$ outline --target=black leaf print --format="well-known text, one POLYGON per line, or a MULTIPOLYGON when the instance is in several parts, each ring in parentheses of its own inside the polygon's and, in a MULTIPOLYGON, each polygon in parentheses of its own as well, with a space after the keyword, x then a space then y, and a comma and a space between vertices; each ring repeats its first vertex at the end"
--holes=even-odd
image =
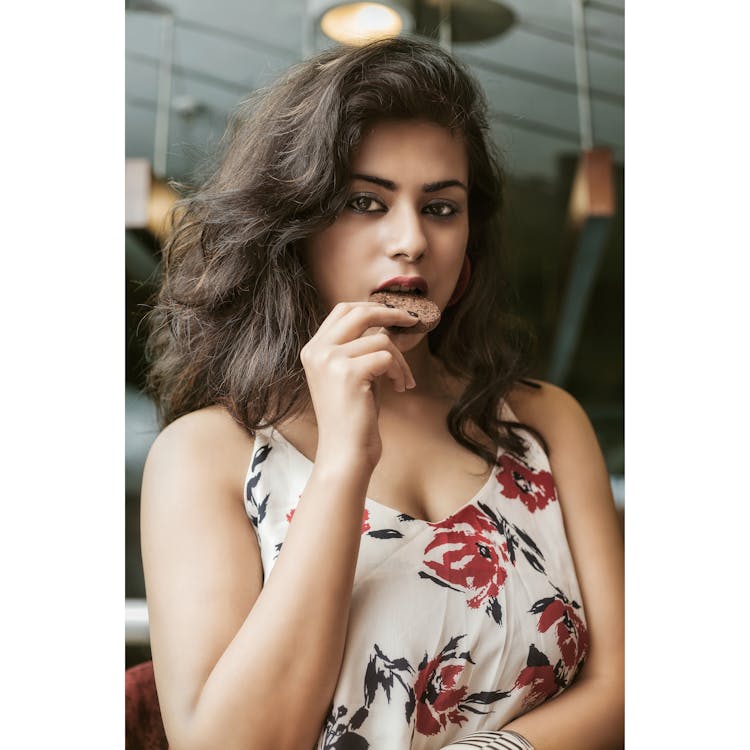
POLYGON ((529 612, 533 614, 540 614, 554 601, 555 597, 546 597, 534 603, 529 612))
POLYGON ((460 654, 459 654, 457 658, 468 661, 469 662, 473 664, 475 663, 472 658, 470 654, 471 653, 467 651, 460 654))
POLYGON ((261 476, 260 472, 250 477, 247 484, 246 489, 246 494, 249 499, 253 498, 252 497, 252 491, 260 480, 261 476))
POLYGON ((544 560, 544 555, 528 534, 521 529, 517 526, 513 525, 514 529, 524 542, 528 545, 544 560))
POLYGON ((266 513, 267 505, 268 500, 271 494, 267 494, 264 499, 258 507, 258 523, 263 521, 266 513))
POLYGON ((340 705, 337 711, 336 718, 340 718, 346 714, 348 709, 345 705, 340 705))
POLYGON ((498 625, 502 625, 503 621, 502 612, 502 607, 496 597, 493 597, 489 599, 486 609, 487 612, 493 619, 498 625))
POLYGON ((349 725, 351 729, 355 730, 359 728, 367 717, 369 713, 368 709, 364 705, 357 710, 351 718, 349 725))
POLYGON ((529 562, 536 571, 540 573, 545 574, 545 570, 541 563, 539 562, 537 558, 525 549, 522 550, 524 555, 529 562))
POLYGON ((367 535, 375 538, 384 539, 402 538, 404 534, 394 529, 381 529, 367 532, 367 535))
POLYGON ((569 604, 571 606, 575 609, 580 609, 581 605, 574 600, 572 600, 568 597, 565 594, 560 588, 553 584, 551 584, 553 588, 557 591, 560 598, 565 604, 569 604))
POLYGON ((375 659, 371 657, 366 668, 364 684, 365 700, 365 705, 369 707, 374 699, 378 683, 376 672, 375 659))
POLYGON ((251 468, 251 472, 254 472, 257 465, 265 461, 273 447, 269 445, 266 445, 259 448, 255 453, 252 463, 251 468))
POLYGON ((491 507, 482 503, 478 503, 478 507, 487 515, 498 530, 505 538, 510 563, 514 566, 516 560, 515 549, 519 546, 516 537, 511 533, 509 525, 505 518, 495 513, 491 507))
POLYGON ((368 750, 370 746, 368 742, 361 736, 353 732, 346 732, 340 737, 332 747, 335 750, 368 750))
POLYGON ((515 549, 518 545, 514 537, 510 536, 506 536, 506 541, 509 559, 511 565, 515 567, 516 561, 515 549))
POLYGON ((491 507, 483 503, 478 503, 478 507, 487 515, 496 527, 501 533, 504 533, 502 526, 507 525, 505 521, 501 522, 491 507))
POLYGON ((441 655, 448 655, 449 652, 455 651, 456 648, 460 640, 466 636, 466 634, 461 635, 452 637, 446 645, 441 652, 441 655))
POLYGON ((400 658, 391 662, 387 662, 388 666, 389 666, 393 669, 401 671, 407 671, 411 673, 412 669, 408 661, 404 658, 400 658))
POLYGON ((391 672, 387 672, 375 666, 374 671, 374 689, 377 689, 378 685, 382 686, 386 694, 386 697, 389 703, 390 699, 391 688, 393 687, 394 677, 391 672))
POLYGON ((551 666, 548 657, 537 649, 532 642, 530 645, 529 652, 527 659, 527 666, 530 667, 551 666))
POLYGON ((414 517, 412 517, 405 513, 402 513, 398 515, 399 522, 400 521, 406 522, 409 521, 415 521, 414 517))
POLYGON ((423 578, 428 579, 444 587, 449 588, 456 591, 462 590, 450 585, 444 581, 427 573, 423 571, 419 571, 418 575, 423 578))
POLYGON ((406 723, 409 724, 413 713, 415 708, 416 702, 415 694, 413 688, 409 687, 408 692, 408 699, 405 705, 405 713, 406 723))
POLYGON ((508 691, 481 691, 467 696, 462 702, 462 704, 466 702, 478 703, 483 705, 487 705, 496 701, 502 698, 508 697, 511 693, 508 691))

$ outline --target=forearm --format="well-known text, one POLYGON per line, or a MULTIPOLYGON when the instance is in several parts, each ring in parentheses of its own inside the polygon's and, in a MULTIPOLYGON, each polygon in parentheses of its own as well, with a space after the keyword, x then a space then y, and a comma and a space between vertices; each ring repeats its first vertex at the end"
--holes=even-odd
POLYGON ((560 695, 510 722, 502 728, 515 731, 527 738, 533 745, 535 750, 617 750, 623 747, 624 737, 624 686, 620 675, 610 678, 583 677, 560 695))
POLYGON ((298 504, 293 521, 272 572, 248 616, 207 679, 189 722, 188 747, 215 747, 254 750, 311 747, 317 737, 336 684, 343 653, 355 569, 358 554, 364 500, 370 473, 358 467, 316 463, 315 468, 298 504))

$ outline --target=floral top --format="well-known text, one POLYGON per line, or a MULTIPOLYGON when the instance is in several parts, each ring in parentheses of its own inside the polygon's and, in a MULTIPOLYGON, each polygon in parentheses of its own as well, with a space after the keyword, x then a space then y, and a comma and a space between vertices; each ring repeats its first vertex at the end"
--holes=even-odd
MULTIPOLYGON (((329 714, 314 750, 436 750, 471 732, 497 729, 571 685, 588 651, 588 636, 579 588, 547 457, 537 442, 529 438, 529 451, 523 461, 499 450, 496 467, 478 493, 447 518, 435 524, 411 517, 366 498, 343 663, 329 714)), ((245 507, 258 538, 266 581, 279 554, 299 498, 314 466, 275 429, 258 430, 245 488, 245 507)))

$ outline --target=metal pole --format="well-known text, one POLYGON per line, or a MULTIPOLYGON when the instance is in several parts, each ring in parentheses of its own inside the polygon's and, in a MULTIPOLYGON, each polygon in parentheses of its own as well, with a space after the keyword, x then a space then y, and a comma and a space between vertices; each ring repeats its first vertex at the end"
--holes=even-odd
POLYGON ((592 148, 594 143, 590 95, 589 76, 584 6, 587 0, 571 0, 574 41, 574 47, 575 65, 578 95, 579 126, 582 150, 588 150, 592 148))
POLYGON ((452 5, 451 0, 439 0, 439 9, 440 13, 439 28, 439 43, 442 48, 449 52, 452 50, 452 20, 451 16, 452 10, 452 5))
POLYGON ((153 168, 155 176, 162 179, 166 178, 170 112, 171 104, 171 90, 173 70, 174 35, 174 19, 171 13, 162 16, 162 25, 160 38, 161 45, 155 130, 153 168))
POLYGON ((126 599, 125 604, 125 639, 126 645, 149 645, 150 641, 149 620, 146 599, 126 599))
POLYGON ((315 49, 316 33, 316 21, 311 6, 311 0, 305 0, 305 11, 302 15, 302 58, 306 59, 312 55, 315 49))

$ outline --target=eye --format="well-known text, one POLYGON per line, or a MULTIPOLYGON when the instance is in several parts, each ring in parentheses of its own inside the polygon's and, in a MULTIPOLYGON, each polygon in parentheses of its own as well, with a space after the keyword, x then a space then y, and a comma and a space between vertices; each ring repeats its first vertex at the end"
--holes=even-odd
POLYGON ((423 209, 427 214, 441 218, 447 218, 453 216, 459 212, 459 208, 455 204, 448 202, 441 202, 443 201, 429 204, 423 209))
POLYGON ((352 197, 347 203, 347 207, 358 213, 367 213, 384 212, 386 209, 382 202, 373 196, 366 194, 360 194, 352 197))

